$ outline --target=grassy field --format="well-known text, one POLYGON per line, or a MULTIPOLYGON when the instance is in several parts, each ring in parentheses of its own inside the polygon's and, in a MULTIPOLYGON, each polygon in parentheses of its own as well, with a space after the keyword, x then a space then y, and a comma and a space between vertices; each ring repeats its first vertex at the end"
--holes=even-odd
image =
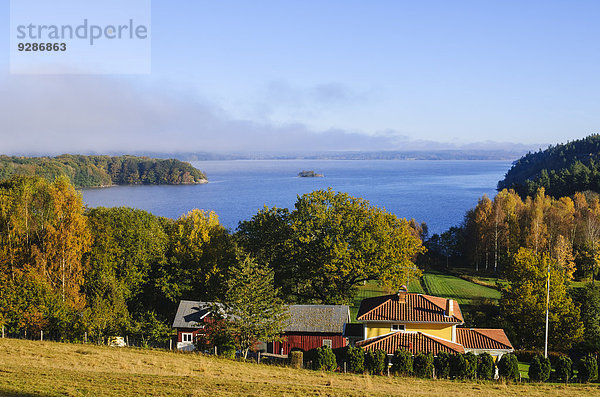
POLYGON ((4 339, 0 339, 0 396, 132 396, 136 395, 215 396, 298 396, 315 395, 338 396, 385 396, 389 395, 420 396, 454 395, 501 396, 521 395, 534 396, 591 396, 600 393, 599 385, 509 384, 494 382, 439 381, 408 378, 394 378, 319 372, 241 362, 199 355, 137 349, 4 339))
POLYGON ((498 290, 473 283, 455 276, 434 272, 427 272, 423 274, 422 282, 427 293, 431 295, 455 299, 461 304, 476 304, 482 300, 497 301, 500 297, 500 293, 498 290))

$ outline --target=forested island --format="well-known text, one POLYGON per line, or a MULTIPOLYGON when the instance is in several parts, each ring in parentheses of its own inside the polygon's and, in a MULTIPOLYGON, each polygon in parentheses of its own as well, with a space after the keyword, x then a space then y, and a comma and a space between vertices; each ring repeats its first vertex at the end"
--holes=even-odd
POLYGON ((97 187, 116 185, 136 185, 140 184, 153 185, 161 185, 198 184, 208 182, 205 174, 188 163, 173 159, 158 159, 146 157, 128 156, 90 156, 65 154, 55 157, 32 157, 0 156, 0 180, 5 180, 15 175, 34 176, 41 176, 49 180, 53 180, 57 177, 63 175, 67 176, 76 188, 97 187))
POLYGON ((308 171, 304 170, 299 173, 298 172, 298 177, 324 177, 324 175, 316 172, 312 170, 308 171))
POLYGON ((529 153, 516 161, 503 180, 498 183, 498 190, 507 189, 514 189, 521 197, 534 196, 539 188, 545 188, 545 193, 555 198, 572 195, 576 192, 589 191, 600 192, 600 134, 593 134, 583 139, 556 145, 550 146, 545 150, 534 153, 529 153))

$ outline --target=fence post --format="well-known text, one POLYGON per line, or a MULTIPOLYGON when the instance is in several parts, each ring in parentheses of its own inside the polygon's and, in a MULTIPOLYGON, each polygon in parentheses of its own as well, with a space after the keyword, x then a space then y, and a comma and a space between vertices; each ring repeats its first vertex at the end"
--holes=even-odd
POLYGON ((129 346, 128 334, 127 336, 126 334, 126 346, 129 346))
POLYGON ((348 362, 344 361, 344 373, 347 373, 347 363, 348 362))
POLYGON ((87 331, 85 331, 84 334, 84 343, 88 344, 87 343, 87 331))
POLYGON ((40 341, 43 341, 43 330, 41 330, 40 333, 40 341))
POLYGON ((169 349, 171 352, 172 348, 172 344, 173 340, 174 339, 170 338, 169 343, 169 349))
POLYGON ((261 354, 261 353, 259 350, 257 357, 257 363, 260 364, 261 354))
POLYGON ((217 351, 217 346, 214 346, 214 355, 216 356, 218 352, 217 351))
POLYGON ((24 339, 27 339, 27 330, 24 330, 24 339))
POLYGON ((5 336, 5 327, 3 324, 2 329, 2 338, 6 337, 5 336))

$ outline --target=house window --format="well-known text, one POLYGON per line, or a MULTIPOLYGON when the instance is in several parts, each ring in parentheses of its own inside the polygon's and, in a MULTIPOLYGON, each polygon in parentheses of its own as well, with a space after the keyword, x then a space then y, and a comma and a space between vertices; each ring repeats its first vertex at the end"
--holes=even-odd
POLYGON ((191 333, 182 333, 182 342, 193 342, 193 334, 191 333))
POLYGON ((405 325, 401 324, 392 324, 391 327, 391 331, 405 331, 405 325))
POLYGON ((323 346, 327 346, 326 347, 332 348, 332 340, 330 339, 324 339, 323 342, 323 346))

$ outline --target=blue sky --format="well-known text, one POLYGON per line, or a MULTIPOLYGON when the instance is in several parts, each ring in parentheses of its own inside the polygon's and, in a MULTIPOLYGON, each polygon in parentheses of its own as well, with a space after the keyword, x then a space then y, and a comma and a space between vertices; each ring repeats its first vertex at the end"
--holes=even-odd
MULTIPOLYGON (((5 39, 1 41, 0 105, 9 110, 0 116, 1 138, 11 141, 4 151, 167 150, 250 151, 318 150, 444 148, 489 141, 536 145, 576 139, 598 131, 600 123, 600 23, 600 2, 594 1, 258 1, 152 1, 152 73, 148 75, 70 76, 9 75, 9 24, 2 24, 5 39)), ((4 0, 1 18, 9 21, 9 2, 4 0)))

